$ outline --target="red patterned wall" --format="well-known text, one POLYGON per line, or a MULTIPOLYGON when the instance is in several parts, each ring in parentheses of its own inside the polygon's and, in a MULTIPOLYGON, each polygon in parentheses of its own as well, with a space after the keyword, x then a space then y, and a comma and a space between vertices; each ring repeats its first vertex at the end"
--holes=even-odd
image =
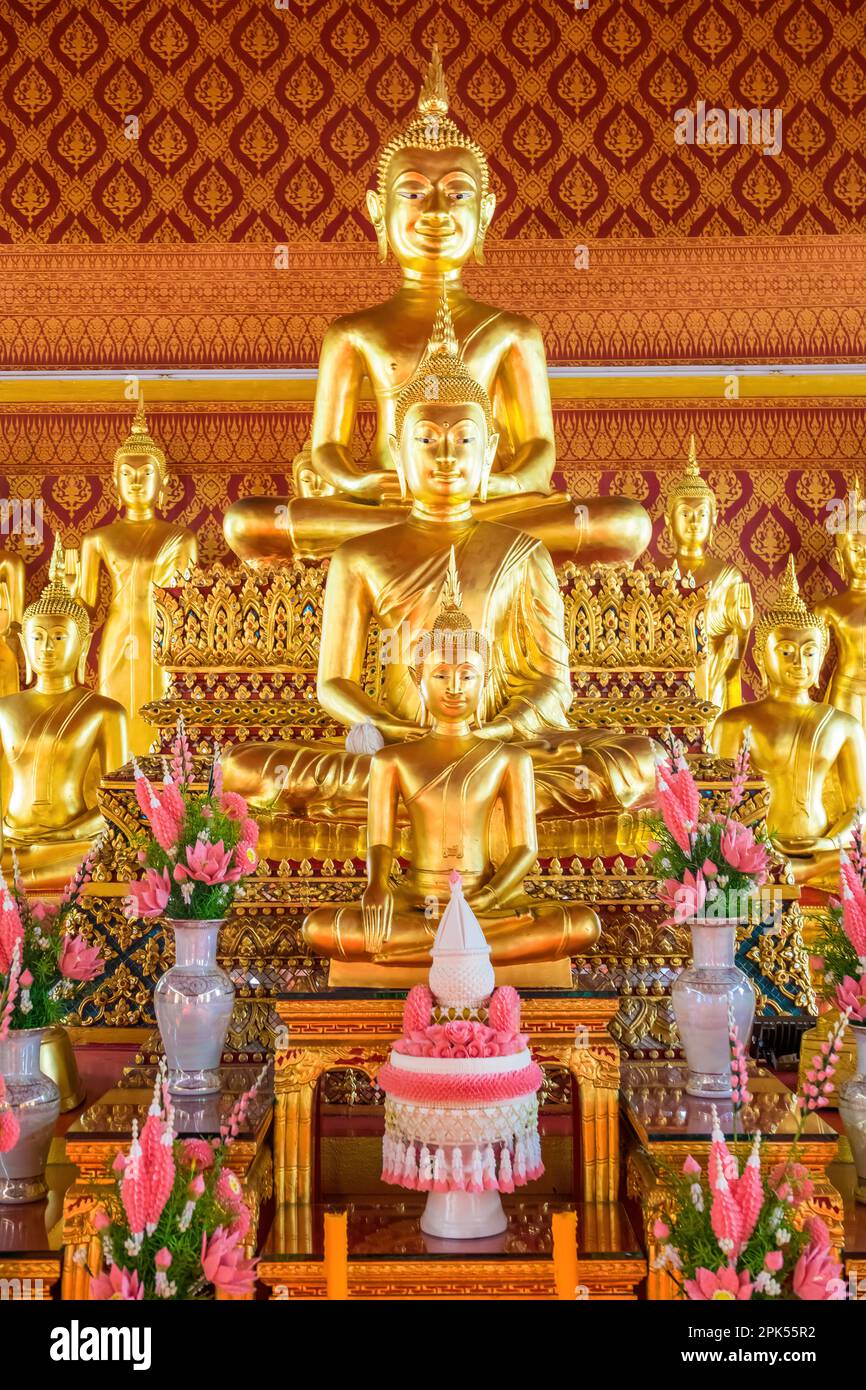
POLYGON ((725 236, 761 233, 829 233, 862 229, 866 207, 866 7, 861 0, 589 0, 584 10, 565 0, 300 0, 199 0, 3 0, 0 20, 0 241, 353 241, 371 237, 361 206, 382 139, 409 115, 417 98, 420 66, 436 40, 443 53, 455 114, 489 150, 499 202, 498 236, 725 236), (783 112, 783 151, 775 158, 748 146, 682 146, 675 144, 672 111, 701 100, 723 107, 780 107, 783 112), (123 122, 138 117, 138 139, 126 139, 123 122))

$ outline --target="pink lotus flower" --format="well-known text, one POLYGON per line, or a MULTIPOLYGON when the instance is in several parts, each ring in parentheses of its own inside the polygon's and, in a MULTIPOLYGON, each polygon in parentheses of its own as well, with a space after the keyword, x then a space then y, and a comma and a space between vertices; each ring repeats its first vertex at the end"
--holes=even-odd
POLYGON ((232 851, 226 850, 223 841, 213 842, 199 838, 193 845, 187 846, 185 851, 187 864, 179 863, 174 868, 174 879, 180 883, 189 880, 201 882, 211 886, 236 880, 238 873, 229 869, 232 851))
POLYGON ((756 842, 752 828, 730 820, 722 831, 720 841, 721 852, 729 866, 733 869, 744 874, 755 877, 758 883, 764 883, 768 870, 768 862, 766 848, 756 842))
POLYGON ((670 914, 666 923, 683 923, 691 918, 700 916, 706 900, 706 883, 700 870, 695 874, 685 869, 682 884, 674 879, 667 879, 658 888, 659 899, 670 914))
POLYGON ((714 1301, 718 1300, 743 1301, 751 1299, 753 1288, 747 1269, 738 1274, 732 1266, 722 1266, 714 1273, 703 1267, 696 1269, 694 1280, 686 1280, 684 1285, 688 1299, 694 1301, 714 1301))
POLYGON ((201 1259, 203 1272, 206 1280, 225 1293, 236 1296, 251 1293, 254 1287, 257 1261, 243 1258, 240 1246, 240 1236, 237 1231, 229 1232, 223 1227, 218 1227, 210 1238, 204 1233, 202 1237, 201 1259))
POLYGON ((684 1161, 682 1169, 683 1174, 690 1176, 695 1176, 700 1174, 701 1170, 700 1166, 693 1156, 688 1155, 684 1161))
POLYGON ((130 1272, 113 1263, 107 1272, 90 1278, 90 1298, 95 1300, 141 1301, 144 1296, 144 1285, 140 1283, 137 1271, 130 1272))
POLYGON ((798 1298, 805 1301, 839 1301, 845 1298, 845 1286, 841 1276, 841 1268, 827 1247, 813 1243, 808 1246, 798 1259, 793 1275, 793 1291, 798 1298))
POLYGON ((783 1253, 779 1250, 774 1250, 768 1252, 765 1256, 764 1265, 768 1272, 775 1273, 779 1272, 782 1268, 784 1261, 783 1253))
POLYGON ((130 882, 127 914, 132 918, 152 918, 160 916, 165 910, 171 894, 172 887, 167 868, 160 873, 156 868, 148 868, 140 881, 130 882))
POLYGON ((81 935, 71 936, 63 936, 58 967, 63 978, 84 982, 90 981, 98 977, 102 972, 103 960, 97 946, 89 946, 81 935))
POLYGON ((857 979, 847 976, 836 986, 836 1003, 841 1013, 849 1011, 851 1020, 859 1023, 866 1022, 866 975, 861 975, 857 979))
POLYGON ((172 1254, 166 1247, 162 1247, 154 1256, 155 1265, 158 1270, 166 1271, 172 1265, 172 1254))

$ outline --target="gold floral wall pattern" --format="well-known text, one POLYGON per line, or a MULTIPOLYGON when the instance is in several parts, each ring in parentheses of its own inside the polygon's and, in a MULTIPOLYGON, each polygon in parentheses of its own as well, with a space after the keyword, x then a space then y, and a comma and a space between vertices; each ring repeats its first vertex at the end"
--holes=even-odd
POLYGON ((596 235, 615 238, 845 232, 862 229, 866 202, 863 118, 866 107, 866 8, 855 0, 593 0, 582 10, 567 0, 291 0, 284 9, 267 0, 6 0, 0 12, 0 240, 10 242, 358 241, 372 237, 361 204, 382 139, 412 111, 422 63, 435 40, 443 53, 455 113, 490 153, 501 237, 596 235), (780 108, 784 114, 783 150, 770 158, 753 146, 688 146, 675 143, 673 113, 700 100, 726 108, 780 108))

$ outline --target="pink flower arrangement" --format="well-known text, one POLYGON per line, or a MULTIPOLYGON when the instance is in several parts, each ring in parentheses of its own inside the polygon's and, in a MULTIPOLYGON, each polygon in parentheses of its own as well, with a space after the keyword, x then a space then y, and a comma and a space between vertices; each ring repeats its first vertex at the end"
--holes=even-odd
POLYGON ((767 880, 770 862, 768 841, 750 826, 733 819, 733 812, 743 803, 745 783, 749 774, 749 742, 747 733, 736 761, 726 815, 703 809, 701 795, 681 745, 668 730, 665 741, 665 755, 656 768, 656 796, 658 813, 649 847, 658 883, 658 896, 666 911, 665 926, 697 919, 702 921, 742 916, 745 909, 750 909, 757 889, 767 880))
MULTIPOLYGON (((768 1178, 761 1176, 761 1136, 756 1134, 743 1172, 720 1127, 715 1110, 706 1175, 691 1154, 686 1158, 681 1175, 671 1174, 673 1193, 669 1208, 653 1227, 657 1267, 665 1268, 689 1300, 836 1300, 846 1297, 841 1267, 831 1245, 826 1225, 805 1208, 815 1189, 807 1169, 795 1157, 808 1110, 827 1102, 821 1090, 809 1098, 797 1097, 794 1106, 796 1121, 790 1157, 774 1167, 768 1178)), ((732 1028, 732 1068, 741 1102, 734 1107, 735 1123, 746 1085, 740 1065, 743 1059, 736 1033, 732 1028)), ((844 1018, 826 1053, 812 1064, 815 1077, 834 1064, 845 1025, 844 1018)))
POLYGON ((72 919, 80 920, 83 909, 82 892, 89 882, 102 839, 96 841, 67 886, 59 904, 47 904, 29 899, 13 854, 14 879, 10 886, 0 873, 0 997, 5 995, 10 1012, 9 1023, 12 1028, 48 1027, 63 1018, 81 985, 91 982, 101 974, 102 960, 98 948, 90 945, 81 933, 70 929, 72 919), (17 954, 19 965, 15 990, 9 991, 12 958, 17 954))
POLYGON ((428 1024, 424 1029, 415 1029, 395 1042, 393 1051, 410 1056, 449 1058, 511 1056, 523 1051, 528 1044, 528 1036, 517 1033, 501 1033, 477 1021, 454 1020, 441 1024, 428 1024))
POLYGON ((164 1061, 157 1075, 152 1102, 140 1135, 134 1130, 129 1150, 115 1161, 116 1194, 95 1224, 101 1239, 104 1269, 91 1277, 91 1296, 95 1299, 199 1299, 213 1296, 215 1288, 236 1297, 249 1295, 254 1287, 257 1263, 243 1248, 253 1221, 241 1185, 225 1161, 258 1089, 258 1082, 240 1097, 215 1142, 197 1138, 177 1139, 164 1061))
POLYGON ((134 759, 136 800, 148 827, 138 854, 144 870, 139 881, 131 883, 125 909, 129 918, 219 919, 226 915, 236 894, 243 891, 239 882, 258 868, 258 824, 248 814, 246 802, 238 793, 224 791, 219 750, 215 748, 209 766, 200 773, 207 789, 194 789, 195 763, 182 719, 178 721, 171 759, 163 759, 161 787, 154 784, 134 759))
POLYGON ((822 929, 814 949, 823 963, 822 990, 825 1002, 848 1016, 855 1025, 866 1025, 866 855, 864 851, 862 818, 859 814, 852 830, 852 841, 849 852, 840 853, 840 902, 833 904, 823 917, 822 929))

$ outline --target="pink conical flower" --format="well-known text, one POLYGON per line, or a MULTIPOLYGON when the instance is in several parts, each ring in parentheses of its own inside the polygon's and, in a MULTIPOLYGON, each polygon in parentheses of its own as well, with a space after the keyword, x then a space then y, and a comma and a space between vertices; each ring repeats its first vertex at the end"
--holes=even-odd
POLYGON ((866 889, 860 875, 846 853, 842 852, 840 856, 840 863, 842 910, 843 928, 858 958, 866 956, 866 889))
POLYGON ((165 1114, 159 1098, 164 1079, 164 1067, 160 1068, 156 1083, 153 1100, 139 1140, 135 1133, 121 1184, 121 1196, 132 1234, 152 1233, 157 1225, 173 1188, 175 1173, 173 1150, 174 1137, 172 1128, 170 1107, 165 1114))
POLYGON ((737 1158, 728 1149, 726 1141, 719 1125, 717 1112, 713 1106, 712 1117, 711 1145, 708 1163, 708 1177, 711 1189, 715 1189, 720 1175, 730 1182, 736 1181, 738 1174, 737 1158))
POLYGON ((168 853, 172 852, 176 849, 181 833, 184 815, 182 799, 171 784, 161 799, 150 781, 141 771, 136 760, 133 760, 135 775, 135 793, 140 810, 147 820, 155 838, 162 849, 168 853), (180 800, 180 812, 177 808, 180 800))
POLYGON ((179 715, 176 728, 176 733, 172 749, 172 775, 174 782, 180 786, 185 786, 192 781, 194 774, 194 762, 182 715, 179 715))
POLYGON ((741 1232, 741 1248, 747 1244, 757 1224, 764 1201, 764 1192, 760 1169, 760 1135, 756 1135, 753 1143, 753 1147, 741 1177, 732 1184, 732 1191, 740 1210, 742 1223, 741 1232))
POLYGON ((15 942, 23 941, 23 926, 18 905, 1 874, 0 875, 0 974, 9 974, 15 942))
POLYGON ((719 1244, 720 1249, 727 1259, 735 1262, 742 1249, 743 1243, 743 1217, 739 1206, 724 1175, 719 1172, 715 1185, 710 1216, 712 1228, 719 1244))
MULTIPOLYGON (((684 797, 685 787, 677 784, 677 778, 688 778, 693 782, 690 772, 680 773, 673 773, 664 764, 656 768, 656 787, 657 799, 666 827, 684 854, 689 854, 691 850, 691 832, 696 828, 698 808, 696 803, 692 817, 684 807, 684 798, 691 807, 691 797, 684 797)), ((699 795, 695 785, 695 794, 699 795)))

